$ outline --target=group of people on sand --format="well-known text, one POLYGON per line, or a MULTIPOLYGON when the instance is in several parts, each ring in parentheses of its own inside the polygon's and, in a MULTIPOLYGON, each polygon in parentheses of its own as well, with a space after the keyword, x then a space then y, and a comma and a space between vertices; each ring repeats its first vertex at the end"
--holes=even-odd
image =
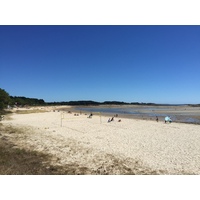
MULTIPOLYGON (((168 116, 166 116, 164 120, 165 120, 165 123, 169 122, 170 124, 172 122, 171 118, 168 116)), ((113 119, 116 117, 118 117, 118 114, 114 115, 111 119, 110 117, 107 122, 109 123, 115 120, 113 119)), ((93 114, 91 112, 90 115, 89 114, 88 118, 92 118, 93 114)), ((159 120, 157 115, 156 118, 157 123, 159 120)), ((121 119, 119 119, 118 122, 121 122, 121 119)), ((71 113, 71 112, 70 111, 70 113, 71 113)), ((78 116, 78 115, 77 114, 77 116, 78 116)))
MULTIPOLYGON (((110 119, 109 117, 108 122, 108 123, 114 121, 114 117, 118 117, 118 114, 117 114, 114 116, 110 119)), ((121 119, 119 119, 118 122, 121 122, 121 119)))
POLYGON ((108 119, 108 123, 114 121, 114 117, 113 116, 110 120, 110 118, 108 119))
MULTIPOLYGON (((168 116, 166 116, 164 120, 165 120, 165 123, 169 122, 170 124, 172 122, 171 118, 168 116)), ((156 115, 156 120, 158 123, 158 117, 156 115)))
MULTIPOLYGON (((165 118, 165 123, 169 122, 170 124, 172 122, 171 118, 168 116, 166 117, 165 118)), ((118 115, 113 116, 110 120, 110 118, 108 119, 108 123, 114 121, 114 117, 118 117, 118 115)), ((157 115, 156 118, 157 123, 159 120, 157 115)), ((119 119, 118 122, 121 122, 121 119, 119 119)))
MULTIPOLYGON (((115 115, 111 118, 109 118, 107 122, 109 123, 115 120, 114 119, 114 118, 119 116, 118 115, 117 113, 116 115, 115 115)), ((165 118, 165 123, 169 122, 170 124, 172 122, 171 118, 168 116, 166 117, 165 118)), ((92 118, 93 114, 91 113, 88 117, 88 118, 92 118)), ((159 120, 157 115, 156 118, 157 123, 159 120)), ((118 122, 121 122, 121 119, 119 119, 118 122)))
MULTIPOLYGON (((114 118, 119 116, 118 115, 117 113, 116 115, 115 115, 111 118, 109 118, 107 122, 109 123, 110 122, 114 121, 114 118)), ((88 118, 92 118, 93 114, 91 112, 89 116, 88 117, 88 118)), ((118 122, 121 122, 121 119, 119 119, 118 122)))

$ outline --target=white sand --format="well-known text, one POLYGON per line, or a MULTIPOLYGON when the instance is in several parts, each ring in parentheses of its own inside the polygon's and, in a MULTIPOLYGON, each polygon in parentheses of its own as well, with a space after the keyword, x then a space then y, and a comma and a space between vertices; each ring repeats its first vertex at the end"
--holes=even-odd
POLYGON ((161 174, 200 174, 200 125, 184 124, 180 123, 165 124, 164 121, 161 122, 130 119, 123 119, 120 123, 116 117, 112 123, 107 123, 108 117, 93 116, 90 120, 85 114, 77 115, 60 112, 53 112, 54 108, 49 108, 50 111, 45 113, 23 114, 13 114, 12 120, 3 121, 4 124, 20 127, 25 127, 27 134, 18 136, 15 140, 16 145, 25 148, 32 149, 53 155, 52 164, 62 165, 76 162, 83 166, 89 167, 94 169, 99 167, 103 163, 110 161, 105 155, 112 155, 122 160, 128 160, 123 164, 131 168, 135 163, 131 161, 137 161, 145 168, 157 171, 161 174), (61 128, 61 116, 64 117, 61 128))

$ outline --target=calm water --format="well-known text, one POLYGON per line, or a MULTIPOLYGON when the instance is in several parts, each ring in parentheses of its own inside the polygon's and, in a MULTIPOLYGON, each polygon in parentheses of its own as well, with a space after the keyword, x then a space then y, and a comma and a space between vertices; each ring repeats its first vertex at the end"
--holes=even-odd
POLYGON ((121 106, 123 107, 78 107, 77 110, 84 112, 84 111, 93 113, 98 112, 105 113, 109 113, 112 115, 118 114, 120 117, 120 114, 139 118, 145 118, 154 119, 157 115, 159 119, 160 120, 164 120, 164 117, 169 116, 171 117, 172 121, 177 122, 191 123, 200 124, 200 109, 199 112, 194 112, 193 110, 185 112, 185 110, 176 110, 176 108, 162 107, 151 107, 153 106, 145 107, 127 107, 121 106))

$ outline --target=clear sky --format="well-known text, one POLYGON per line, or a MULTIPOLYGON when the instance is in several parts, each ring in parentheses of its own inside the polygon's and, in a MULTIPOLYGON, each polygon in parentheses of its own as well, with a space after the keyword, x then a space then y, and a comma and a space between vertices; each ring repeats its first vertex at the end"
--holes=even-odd
POLYGON ((11 96, 22 96, 34 98, 41 98, 48 102, 55 101, 87 100, 102 101, 146 102, 161 103, 200 103, 200 26, 68 26, 60 26, 0 26, 0 88, 5 89, 11 96))

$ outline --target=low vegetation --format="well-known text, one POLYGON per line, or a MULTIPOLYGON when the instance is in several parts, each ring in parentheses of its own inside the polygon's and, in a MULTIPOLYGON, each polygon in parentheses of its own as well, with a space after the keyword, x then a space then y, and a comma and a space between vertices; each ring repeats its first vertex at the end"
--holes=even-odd
POLYGON ((61 174, 60 170, 59 169, 52 166, 47 167, 43 165, 43 161, 48 161, 49 157, 47 155, 33 151, 28 151, 24 149, 17 148, 17 146, 10 141, 8 135, 18 132, 20 132, 20 130, 12 127, 6 127, 1 124, 0 125, 0 174, 3 175, 23 175, 27 174, 31 175, 36 174, 34 175, 45 174, 61 174))
POLYGON ((5 90, 0 88, 0 111, 2 112, 5 107, 6 109, 6 106, 10 103, 10 99, 9 95, 5 90))
POLYGON ((32 110, 16 110, 16 113, 19 114, 26 114, 39 113, 43 113, 48 111, 43 110, 35 109, 32 110))

